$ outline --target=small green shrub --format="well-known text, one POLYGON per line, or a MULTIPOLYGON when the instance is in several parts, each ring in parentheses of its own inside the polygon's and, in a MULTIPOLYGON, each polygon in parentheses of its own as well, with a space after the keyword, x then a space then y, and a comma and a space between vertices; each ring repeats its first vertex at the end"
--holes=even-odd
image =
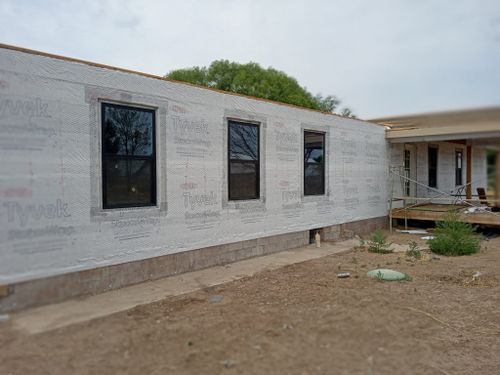
POLYGON ((475 229, 471 224, 461 221, 458 212, 450 212, 443 221, 437 222, 432 239, 427 241, 432 252, 443 255, 459 256, 460 255, 469 255, 477 252, 480 248, 480 237, 475 233, 475 229))
POLYGON ((417 259, 421 259, 421 251, 416 241, 411 241, 409 244, 409 248, 406 252, 406 255, 409 257, 417 259))
POLYGON ((391 253, 394 251, 390 248, 391 244, 387 242, 387 236, 381 229, 377 229, 373 234, 371 239, 368 243, 369 245, 368 250, 369 252, 386 254, 387 253, 391 253))

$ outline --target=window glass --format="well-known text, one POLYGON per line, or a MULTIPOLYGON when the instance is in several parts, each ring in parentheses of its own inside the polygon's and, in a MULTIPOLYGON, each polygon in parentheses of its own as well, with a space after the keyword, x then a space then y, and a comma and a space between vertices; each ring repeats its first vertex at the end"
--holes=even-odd
POLYGON ((438 149, 435 147, 429 147, 428 150, 428 183, 429 187, 437 188, 437 173, 438 153, 438 149))
POLYGON ((305 132, 304 139, 304 158, 306 163, 323 163, 324 141, 324 134, 320 133, 305 132))
POLYGON ((257 165, 254 163, 247 163, 231 162, 230 187, 230 193, 231 199, 245 199, 258 198, 257 193, 257 165))
POLYGON ((259 199, 259 180, 260 172, 259 149, 259 125, 253 124, 230 121, 229 124, 228 141, 229 177, 228 182, 229 200, 259 199))
POLYGON ((304 195, 320 195, 324 194, 323 166, 314 164, 309 164, 305 166, 304 195))
POLYGON ((463 154, 462 151, 456 151, 456 176, 456 186, 460 186, 463 184, 462 173, 463 154))
POLYGON ((230 139, 230 159, 248 160, 252 160, 254 161, 258 159, 258 126, 251 124, 245 124, 232 122, 230 125, 230 133, 229 131, 230 139))
POLYGON ((102 103, 102 148, 103 170, 103 208, 112 208, 138 206, 148 206, 156 204, 156 190, 154 133, 155 119, 155 114, 153 110, 132 107, 107 103, 102 103))
POLYGON ((324 148, 325 140, 325 134, 323 133, 306 131, 304 133, 304 195, 323 195, 325 191, 325 167, 324 160, 325 146, 324 148))
POLYGON ((107 205, 114 206, 127 205, 132 202, 136 205, 146 205, 150 203, 152 199, 151 194, 151 178, 152 172, 151 167, 151 161, 147 160, 117 159, 109 158, 106 162, 106 168, 107 182, 106 187, 107 205))
POLYGON ((404 191, 406 196, 410 196, 410 192, 411 188, 410 187, 411 169, 411 164, 410 166, 411 160, 411 151, 405 148, 404 153, 404 174, 406 178, 405 177, 404 184, 404 191))
POLYGON ((152 137, 153 127, 153 112, 128 107, 105 105, 104 114, 105 119, 103 129, 104 141, 104 151, 107 154, 124 155, 151 155, 153 151, 152 137))

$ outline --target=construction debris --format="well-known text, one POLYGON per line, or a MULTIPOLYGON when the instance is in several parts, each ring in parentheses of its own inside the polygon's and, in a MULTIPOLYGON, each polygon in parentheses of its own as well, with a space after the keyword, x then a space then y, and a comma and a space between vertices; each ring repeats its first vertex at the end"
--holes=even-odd
POLYGON ((407 234, 427 234, 429 233, 425 230, 398 230, 396 231, 402 233, 407 234))
POLYGON ((348 272, 342 272, 336 275, 338 276, 336 277, 341 278, 346 278, 350 277, 350 273, 348 272))

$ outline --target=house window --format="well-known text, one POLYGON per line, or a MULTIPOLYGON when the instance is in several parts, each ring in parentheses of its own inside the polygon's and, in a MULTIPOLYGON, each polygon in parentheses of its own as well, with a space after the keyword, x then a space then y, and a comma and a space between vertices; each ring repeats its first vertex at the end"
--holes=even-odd
POLYGON ((438 154, 438 148, 436 147, 429 147, 428 150, 428 186, 434 188, 438 187, 437 186, 437 176, 438 154))
POLYGON ((229 121, 228 144, 228 167, 229 175, 228 182, 229 200, 238 200, 259 199, 260 195, 260 178, 259 135, 259 126, 256 124, 233 121, 229 121))
POLYGON ((454 185, 459 186, 463 185, 463 177, 462 179, 463 172, 462 174, 463 166, 463 154, 462 150, 456 150, 455 155, 455 178, 456 180, 454 185))
POLYGON ((405 149, 404 152, 404 178, 405 176, 404 183, 404 193, 406 196, 410 196, 411 191, 410 186, 411 168, 411 152, 409 149, 405 149))
POLYGON ((103 183, 103 208, 110 208, 150 206, 156 205, 155 141, 155 110, 106 103, 102 103, 102 161, 103 183))
POLYGON ((324 195, 325 191, 325 162, 324 158, 325 150, 325 133, 306 131, 304 133, 304 196, 315 195, 324 195))

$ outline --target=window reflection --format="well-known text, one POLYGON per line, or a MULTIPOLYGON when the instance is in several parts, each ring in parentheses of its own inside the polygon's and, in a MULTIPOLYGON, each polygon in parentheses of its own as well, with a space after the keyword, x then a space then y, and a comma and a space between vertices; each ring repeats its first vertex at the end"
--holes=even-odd
POLYGON ((259 125, 230 121, 228 134, 229 140, 228 150, 229 166, 229 177, 228 181, 229 187, 229 200, 255 199, 259 199, 259 175, 260 171, 259 156, 259 125))
POLYGON ((325 180, 324 153, 325 133, 304 131, 304 195, 323 195, 325 191, 325 180))
POLYGON ((255 125, 231 122, 229 130, 230 144, 230 159, 249 160, 258 160, 258 127, 255 125))
POLYGON ((323 163, 323 157, 324 145, 323 147, 324 139, 324 134, 320 133, 305 132, 304 137, 304 161, 307 163, 323 163))
POLYGON ((230 183, 230 195, 232 199, 241 199, 256 198, 257 169, 256 171, 257 165, 253 163, 243 163, 233 162, 231 166, 230 183))
POLYGON ((104 150, 106 154, 127 155, 151 155, 153 150, 152 143, 153 113, 149 111, 125 107, 106 105, 104 111, 104 150))
POLYGON ((103 208, 112 208, 142 206, 156 205, 156 186, 155 163, 154 134, 155 112, 151 110, 107 103, 102 103, 102 141, 103 163, 103 208))
POLYGON ((148 204, 151 200, 151 162, 147 160, 130 160, 108 159, 106 167, 107 169, 107 180, 108 182, 106 187, 107 203, 114 206, 119 205, 128 204, 133 201, 136 204, 148 204))

